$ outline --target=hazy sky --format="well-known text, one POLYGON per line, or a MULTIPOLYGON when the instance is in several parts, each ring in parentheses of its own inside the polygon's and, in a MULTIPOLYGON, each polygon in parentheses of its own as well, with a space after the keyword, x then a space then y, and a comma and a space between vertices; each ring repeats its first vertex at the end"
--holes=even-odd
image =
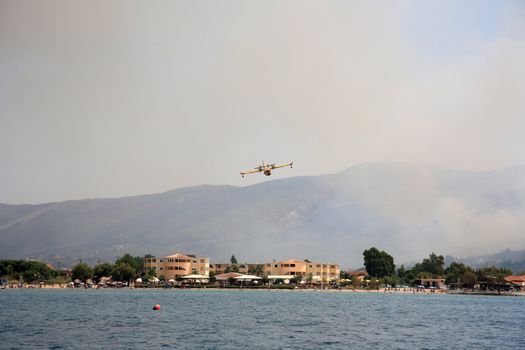
POLYGON ((258 165, 262 159, 279 162, 295 161, 296 167, 276 172, 272 178, 335 172, 362 162, 400 161, 440 165, 462 169, 485 170, 525 163, 525 1, 154 1, 40 1, 0 0, 0 203, 34 203, 93 197, 110 197, 157 192, 202 183, 244 185, 269 180, 258 173, 242 180, 238 171, 258 165))

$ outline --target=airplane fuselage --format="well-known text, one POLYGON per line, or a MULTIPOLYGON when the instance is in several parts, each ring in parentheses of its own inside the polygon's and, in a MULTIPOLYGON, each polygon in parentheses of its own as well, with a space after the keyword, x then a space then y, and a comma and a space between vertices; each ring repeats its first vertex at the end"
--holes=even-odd
POLYGON ((243 178, 245 174, 250 174, 258 172, 262 172, 265 176, 269 176, 272 174, 272 170, 288 166, 292 167, 293 166, 293 162, 286 164, 276 165, 275 163, 269 164, 268 162, 264 161, 263 160, 262 165, 256 167, 252 170, 245 171, 240 173, 243 178))

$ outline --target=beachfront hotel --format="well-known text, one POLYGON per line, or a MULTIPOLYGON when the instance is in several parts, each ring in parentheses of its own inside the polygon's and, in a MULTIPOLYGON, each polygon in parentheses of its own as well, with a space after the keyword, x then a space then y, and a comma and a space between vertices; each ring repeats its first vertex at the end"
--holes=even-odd
POLYGON ((231 269, 236 264, 239 273, 246 274, 253 274, 268 278, 275 278, 280 277, 281 279, 292 278, 297 275, 301 275, 305 278, 311 278, 311 282, 327 282, 331 280, 338 280, 340 275, 340 264, 334 264, 311 262, 295 259, 279 261, 274 260, 263 264, 254 264, 242 263, 238 264, 224 263, 217 263, 210 264, 210 271, 219 274, 224 273, 228 268, 231 269))
POLYGON ((262 275, 259 277, 263 277, 264 268, 264 264, 241 263, 237 264, 227 263, 210 263, 210 271, 216 274, 220 274, 225 273, 227 269, 231 270, 235 265, 237 268, 239 273, 244 274, 253 274, 262 275))
POLYGON ((264 269, 266 276, 291 276, 300 275, 307 278, 311 278, 312 282, 327 282, 333 280, 338 280, 340 275, 340 265, 305 261, 296 259, 289 259, 291 260, 278 261, 274 261, 270 263, 266 263, 264 269))
POLYGON ((210 266, 210 259, 208 258, 197 257, 193 255, 186 255, 178 253, 160 258, 144 258, 144 267, 146 271, 153 268, 155 270, 157 277, 162 275, 167 279, 175 279, 190 275, 200 275, 209 276, 210 266))
POLYGON ((294 259, 279 261, 274 260, 263 264, 249 263, 241 263, 237 264, 225 263, 210 263, 210 258, 197 257, 193 255, 186 255, 178 253, 171 255, 158 258, 144 258, 144 267, 146 271, 153 268, 158 276, 163 275, 167 280, 172 279, 182 278, 189 275, 200 275, 209 276, 210 271, 216 274, 221 274, 234 268, 240 273, 245 275, 249 274, 272 279, 278 278, 281 279, 292 278, 299 275, 314 282, 327 282, 333 280, 338 280, 340 275, 340 265, 336 264, 320 263, 294 259))

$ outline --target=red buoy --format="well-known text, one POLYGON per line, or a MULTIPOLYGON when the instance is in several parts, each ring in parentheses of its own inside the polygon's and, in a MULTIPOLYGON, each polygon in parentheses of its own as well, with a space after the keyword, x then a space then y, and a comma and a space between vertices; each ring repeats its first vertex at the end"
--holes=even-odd
POLYGON ((157 304, 153 306, 153 310, 160 310, 160 306, 161 305, 157 304))

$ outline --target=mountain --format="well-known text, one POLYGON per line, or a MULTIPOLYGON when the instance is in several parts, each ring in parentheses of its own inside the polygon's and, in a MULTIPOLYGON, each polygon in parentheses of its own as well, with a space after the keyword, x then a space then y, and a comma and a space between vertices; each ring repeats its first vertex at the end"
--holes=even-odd
POLYGON ((355 166, 336 174, 280 179, 244 187, 207 185, 177 189, 163 193, 113 199, 90 199, 32 205, 14 205, 0 204, 0 257, 35 257, 48 260, 71 259, 111 260, 122 253, 163 255, 177 251, 212 257, 213 261, 226 261, 233 253, 242 261, 266 261, 271 259, 298 258, 339 263, 343 266, 362 266, 362 250, 375 246, 392 254, 397 261, 419 260, 433 251, 460 256, 480 254, 504 248, 525 249, 525 167, 516 167, 487 172, 469 172, 437 167, 396 163, 373 163, 355 166))
POLYGON ((514 275, 522 275, 525 271, 525 250, 519 250, 515 251, 510 249, 506 249, 498 253, 472 257, 466 257, 466 258, 447 256, 445 258, 445 264, 448 265, 453 262, 460 262, 465 264, 474 268, 478 268, 492 266, 507 268, 513 271, 514 275))

